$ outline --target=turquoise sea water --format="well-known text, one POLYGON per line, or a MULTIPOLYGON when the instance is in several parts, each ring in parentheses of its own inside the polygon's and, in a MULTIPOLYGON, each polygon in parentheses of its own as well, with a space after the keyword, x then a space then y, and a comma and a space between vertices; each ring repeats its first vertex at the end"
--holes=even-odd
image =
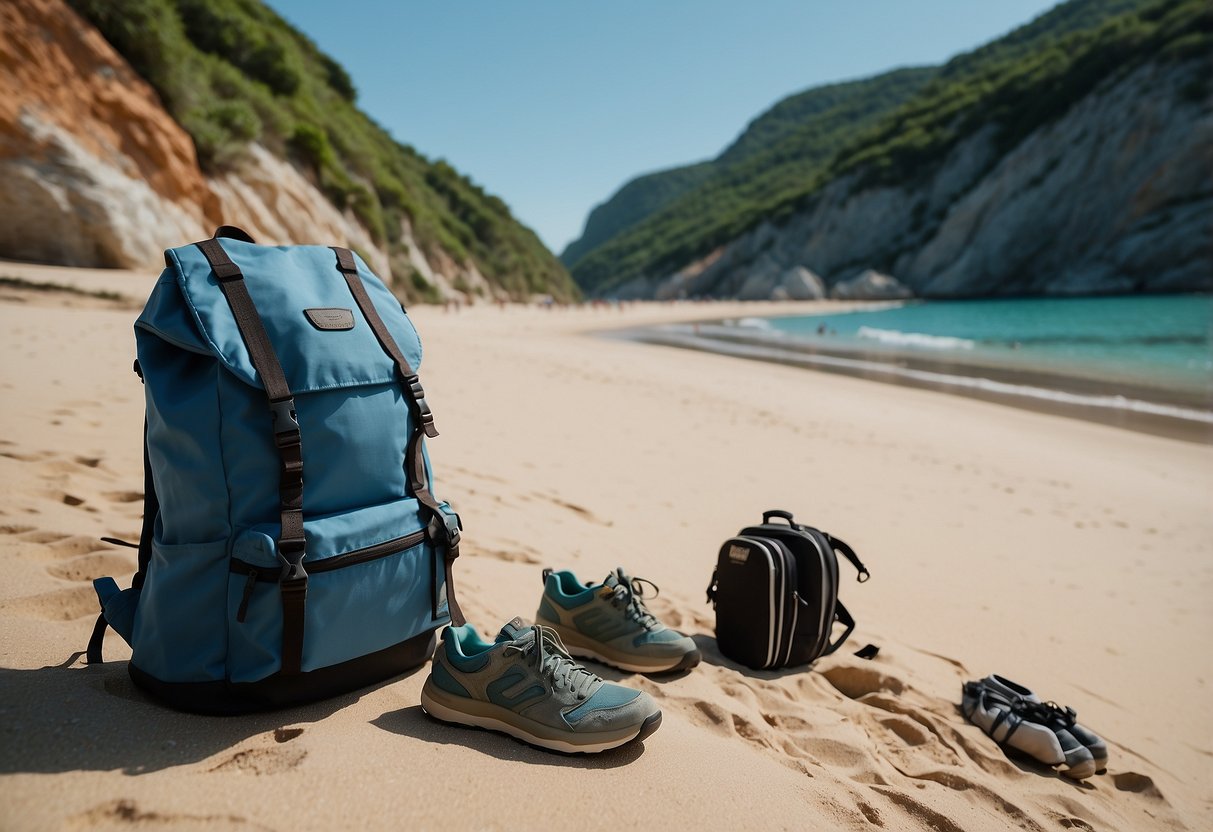
POLYGON ((741 320, 736 324, 829 349, 860 352, 873 357, 919 356, 933 360, 1047 373, 1196 394, 1213 393, 1213 295, 1155 295, 1110 297, 915 302, 895 307, 838 314, 741 320))

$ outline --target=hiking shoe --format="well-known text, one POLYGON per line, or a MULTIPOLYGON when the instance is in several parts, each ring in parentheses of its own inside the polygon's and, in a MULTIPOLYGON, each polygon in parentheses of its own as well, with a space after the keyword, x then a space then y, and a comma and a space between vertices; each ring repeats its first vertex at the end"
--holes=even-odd
POLYGON ((647 609, 643 598, 656 596, 657 588, 651 581, 630 577, 619 567, 600 584, 583 585, 571 571, 544 570, 544 591, 536 617, 536 622, 557 631, 572 655, 594 659, 627 671, 643 673, 656 673, 688 670, 701 662, 701 654, 690 638, 665 626, 647 609), (645 584, 653 588, 653 596, 646 596, 642 590, 645 584))
POLYGON ((529 626, 516 617, 503 628, 493 643, 484 641, 470 625, 447 628, 433 659, 431 672, 422 689, 421 702, 424 711, 439 720, 498 731, 544 749, 570 753, 595 753, 650 736, 661 724, 661 712, 649 694, 607 682, 571 659, 555 632, 540 625, 529 626))
POLYGON ((1054 730, 1066 730, 1091 752, 1096 766, 1096 773, 1102 773, 1106 770, 1108 761, 1108 749, 1105 741, 1092 731, 1076 721, 1076 712, 1071 708, 1058 706, 1054 703, 1045 703, 1028 688, 995 673, 980 681, 985 687, 1000 694, 1008 699, 1021 698, 1029 702, 1054 706, 1045 711, 1050 719, 1048 723, 1054 730))
POLYGON ((1020 751, 1042 763, 1057 768, 1063 775, 1076 780, 1085 779, 1095 774, 1096 767, 1092 753, 1065 729, 1059 730, 1046 723, 1052 718, 1045 703, 1033 703, 1021 698, 1010 699, 980 682, 968 682, 962 688, 962 713, 1001 746, 1020 751))

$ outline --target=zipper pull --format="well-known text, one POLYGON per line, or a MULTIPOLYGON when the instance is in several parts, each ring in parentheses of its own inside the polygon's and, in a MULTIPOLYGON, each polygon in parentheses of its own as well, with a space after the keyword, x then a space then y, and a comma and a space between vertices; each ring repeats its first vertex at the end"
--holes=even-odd
POLYGON ((244 623, 253 591, 259 574, 256 570, 250 570, 245 585, 241 601, 236 614, 236 621, 239 623, 244 623))

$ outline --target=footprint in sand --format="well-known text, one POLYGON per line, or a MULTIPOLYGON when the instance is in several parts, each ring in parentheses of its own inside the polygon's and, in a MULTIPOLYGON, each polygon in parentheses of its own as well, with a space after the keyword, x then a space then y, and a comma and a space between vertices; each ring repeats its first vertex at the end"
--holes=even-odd
POLYGON ((36 530, 36 527, 20 524, 5 524, 0 526, 0 536, 18 536, 36 530))
POLYGON ((889 676, 874 668, 849 665, 842 665, 824 669, 821 674, 841 693, 851 699, 858 699, 868 694, 887 691, 898 697, 904 692, 904 685, 899 679, 889 676))
POLYGON ((262 742, 271 741, 277 746, 257 747, 237 751, 210 768, 209 772, 240 772, 259 776, 280 774, 292 770, 300 765, 307 756, 307 749, 299 746, 281 747, 301 736, 305 730, 301 728, 280 727, 271 733, 256 740, 262 742))
POLYGON ((1130 771, 1114 774, 1111 778, 1116 789, 1134 793, 1159 800, 1163 800, 1163 795, 1149 776, 1135 772, 1130 771))
POLYGON ((537 565, 542 562, 540 557, 530 552, 518 550, 481 550, 473 548, 468 553, 474 556, 491 558, 505 562, 514 563, 521 563, 529 565, 537 565))
POLYGON ((71 621, 88 616, 95 616, 98 611, 97 595, 90 585, 83 585, 20 598, 2 605, 4 611, 13 613, 21 617, 54 621, 71 621))
POLYGON ((99 551, 101 547, 98 539, 86 536, 66 534, 41 530, 35 528, 15 526, 14 528, 24 528, 28 530, 11 534, 14 538, 22 543, 37 544, 30 547, 22 547, 22 555, 47 555, 55 559, 66 559, 99 551))
POLYGON ((135 570, 136 566, 135 559, 113 552, 93 552, 47 567, 47 572, 56 577, 73 581, 89 581, 108 575, 122 575, 135 570))
POLYGON ((198 830, 267 830, 271 828, 237 815, 194 815, 174 812, 142 809, 132 798, 120 798, 95 806, 69 818, 63 828, 67 830, 108 830, 149 829, 198 830))

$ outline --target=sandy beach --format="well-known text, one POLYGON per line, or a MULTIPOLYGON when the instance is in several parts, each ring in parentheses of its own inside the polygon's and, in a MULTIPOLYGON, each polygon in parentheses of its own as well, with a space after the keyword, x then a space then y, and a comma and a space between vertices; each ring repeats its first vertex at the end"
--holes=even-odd
POLYGON ((154 275, 45 268, 0 263, 0 274, 122 293, 130 301, 0 286, 0 550, 7 576, 0 588, 0 795, 4 829, 499 829, 544 828, 1027 830, 1201 830, 1213 815, 1213 447, 926 390, 596 336, 606 329, 814 308, 810 305, 728 304, 566 310, 419 307, 411 312, 427 348, 422 377, 442 435, 429 445, 440 493, 464 516, 467 543, 455 571, 464 610, 482 632, 536 611, 542 566, 567 567, 592 580, 619 564, 661 586, 653 611, 700 642, 706 662, 684 677, 658 681, 595 667, 654 695, 663 709, 663 727, 642 744, 587 759, 550 755, 497 735, 448 727, 423 716, 418 697, 427 669, 359 693, 288 711, 225 719, 180 715, 149 702, 126 676, 127 647, 111 633, 102 667, 80 660, 97 610, 90 579, 112 573, 124 587, 135 567, 134 551, 105 545, 98 537, 136 538, 142 507, 139 435, 143 411, 131 326, 154 275), (843 651, 807 670, 745 672, 716 651, 705 590, 720 542, 775 506, 851 541, 874 575, 861 587, 845 569, 841 596, 859 621, 852 649, 875 642, 882 652, 869 662, 843 651), (1008 757, 958 711, 961 682, 995 671, 1077 710, 1112 745, 1109 772, 1080 784, 1008 757))

